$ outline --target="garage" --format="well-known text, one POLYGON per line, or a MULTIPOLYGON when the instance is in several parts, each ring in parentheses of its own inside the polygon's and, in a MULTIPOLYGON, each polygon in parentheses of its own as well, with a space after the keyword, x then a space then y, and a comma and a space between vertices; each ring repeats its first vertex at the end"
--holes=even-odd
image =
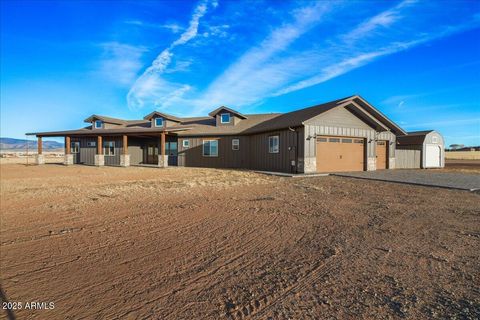
POLYGON ((387 169, 388 167, 387 163, 388 159, 388 142, 386 141, 377 141, 376 146, 376 170, 387 169))
POLYGON ((316 156, 317 172, 331 172, 354 171, 363 171, 365 167, 365 141, 363 138, 347 137, 321 136, 316 138, 316 156))

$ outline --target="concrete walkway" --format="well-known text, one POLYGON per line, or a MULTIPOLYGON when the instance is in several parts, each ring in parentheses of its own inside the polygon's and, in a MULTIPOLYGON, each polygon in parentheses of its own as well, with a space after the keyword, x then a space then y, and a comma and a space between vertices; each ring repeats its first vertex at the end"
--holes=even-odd
POLYGON ((391 182, 427 186, 454 189, 473 191, 480 190, 480 175, 478 174, 459 173, 447 172, 440 172, 433 170, 378 170, 380 171, 357 172, 335 173, 331 175, 355 178, 391 182))

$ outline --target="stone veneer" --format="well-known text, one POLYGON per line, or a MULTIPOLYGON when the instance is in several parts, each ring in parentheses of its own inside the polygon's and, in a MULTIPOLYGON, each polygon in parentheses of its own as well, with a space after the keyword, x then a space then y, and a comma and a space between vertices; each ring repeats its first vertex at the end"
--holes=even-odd
POLYGON ((41 165, 45 164, 45 158, 43 154, 37 154, 35 158, 35 162, 37 165, 41 165))
POLYGON ((374 157, 370 157, 368 158, 367 159, 367 171, 375 171, 376 169, 376 158, 374 157))
POLYGON ((104 155, 102 154, 103 155, 96 154, 94 160, 94 165, 97 166, 104 166, 104 155))
POLYGON ((125 167, 131 166, 130 165, 130 155, 126 154, 128 155, 121 154, 123 155, 120 155, 120 166, 125 167))
POLYGON ((74 163, 74 158, 73 154, 65 154, 64 163, 64 165, 73 165, 74 163))
POLYGON ((158 155, 158 166, 162 168, 164 168, 168 167, 168 155, 162 156, 163 155, 158 155))

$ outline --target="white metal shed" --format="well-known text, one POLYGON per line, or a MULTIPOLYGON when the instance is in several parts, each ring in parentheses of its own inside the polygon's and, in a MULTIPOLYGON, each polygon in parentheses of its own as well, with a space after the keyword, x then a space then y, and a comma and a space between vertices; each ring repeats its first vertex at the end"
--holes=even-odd
POLYGON ((445 164, 445 149, 444 140, 441 134, 433 130, 424 131, 408 132, 406 136, 397 136, 397 151, 396 155, 397 159, 396 164, 396 168, 443 168, 445 164))

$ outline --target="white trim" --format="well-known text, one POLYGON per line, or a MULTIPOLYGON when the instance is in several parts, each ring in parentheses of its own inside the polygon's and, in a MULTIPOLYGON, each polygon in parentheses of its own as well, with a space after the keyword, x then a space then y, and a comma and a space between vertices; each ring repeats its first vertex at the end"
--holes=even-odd
POLYGON ((113 140, 108 140, 103 142, 103 155, 106 156, 115 156, 115 141, 113 140), (113 153, 110 154, 110 151, 108 155, 106 151, 108 147, 109 152, 111 147, 110 143, 113 143, 113 153))
POLYGON ((272 154, 280 153, 279 152, 279 135, 271 135, 273 136, 268 136, 268 152, 272 154), (276 145, 276 149, 274 145, 271 149, 270 145, 270 141, 272 140, 272 141, 276 140, 277 144, 276 145))
POLYGON ((94 123, 94 128, 97 129, 102 129, 104 125, 104 122, 101 120, 95 120, 94 123), (97 123, 100 123, 100 126, 97 126, 97 123))
POLYGON ((76 154, 80 153, 80 141, 71 141, 71 145, 70 146, 71 152, 72 154, 76 154), (78 148, 73 148, 74 145, 78 146, 78 148), (75 152, 72 150, 76 149, 77 151, 75 152))
POLYGON ((219 148, 219 144, 217 139, 204 139, 206 140, 202 140, 202 156, 205 157, 218 157, 219 148), (205 151, 205 143, 207 142, 216 142, 217 146, 216 151, 217 151, 215 155, 212 155, 211 152, 211 145, 210 143, 209 150, 210 155, 206 155, 204 151, 205 151))
POLYGON ((234 138, 233 140, 232 138, 232 150, 236 151, 240 150, 240 140, 238 138, 234 138))
POLYGON ((164 123, 165 125, 164 120, 165 122, 164 118, 160 117, 156 117, 155 119, 154 117, 154 126, 157 127, 164 127, 164 123), (157 125, 157 120, 160 119, 162 120, 162 125, 157 125))
POLYGON ((190 140, 188 139, 184 139, 182 142, 182 147, 185 148, 190 148, 190 140))
POLYGON ((220 121, 222 124, 225 123, 231 123, 231 114, 229 113, 221 113, 220 116, 220 121), (222 115, 228 115, 229 119, 229 121, 228 122, 224 122, 222 117, 224 116, 222 115))

